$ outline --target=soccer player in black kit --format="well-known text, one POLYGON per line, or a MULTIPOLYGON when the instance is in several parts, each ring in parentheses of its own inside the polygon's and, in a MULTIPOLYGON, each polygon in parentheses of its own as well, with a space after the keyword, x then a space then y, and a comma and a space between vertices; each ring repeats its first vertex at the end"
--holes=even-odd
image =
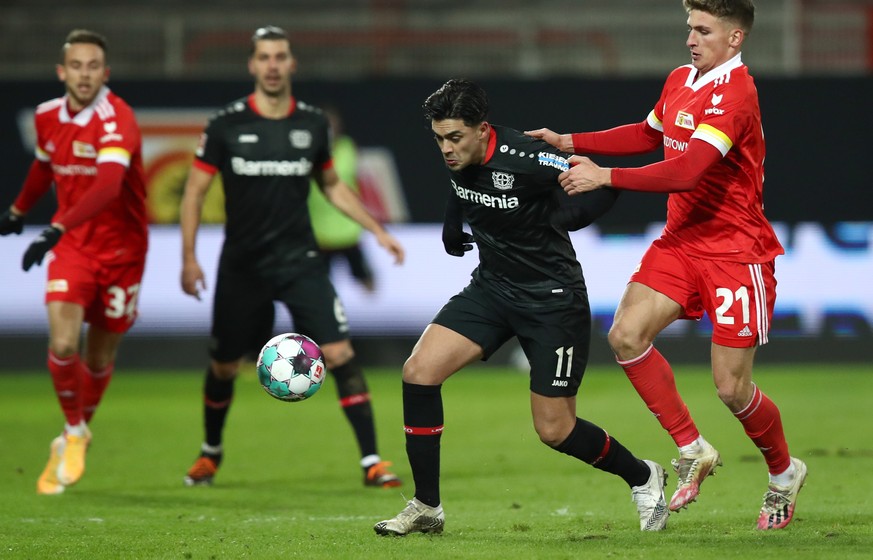
POLYGON ((181 281, 184 292, 199 299, 200 289, 205 288, 205 277, 195 255, 195 242, 205 196, 216 173, 221 173, 226 201, 225 239, 221 254, 215 290, 209 364, 204 385, 205 440, 199 456, 184 478, 187 485, 210 485, 223 457, 222 434, 242 358, 272 336, 275 300, 286 305, 293 319, 295 329, 318 341, 337 386, 340 403, 354 431, 360 451, 365 486, 394 487, 402 484, 378 455, 372 409, 366 382, 349 340, 348 323, 313 234, 306 200, 313 177, 329 201, 375 235, 377 241, 401 264, 404 257, 403 247, 368 212, 332 167, 327 119, 320 111, 291 96, 291 76, 296 66, 285 31, 269 25, 254 32, 248 68, 255 81, 254 93, 227 105, 210 120, 202 137, 186 185, 181 207, 181 226, 183 242, 183 267, 181 281))
POLYGON ((658 463, 638 459, 600 427, 576 416, 576 394, 587 364, 591 321, 585 282, 567 231, 583 227, 611 208, 618 194, 606 188, 569 201, 556 179, 567 168, 570 155, 512 129, 488 123, 488 99, 483 89, 470 81, 452 79, 426 99, 423 109, 450 173, 451 187, 442 238, 448 254, 461 257, 476 242, 480 261, 468 285, 444 305, 424 331, 403 368, 403 408, 407 453, 415 483, 415 496, 396 517, 376 523, 374 530, 381 535, 442 532, 445 522, 439 491, 441 434, 443 430, 442 382, 470 363, 488 358, 511 337, 516 336, 530 364, 530 397, 534 428, 544 444, 604 471, 620 476, 632 489, 632 497, 638 509, 641 531, 661 530, 666 526, 668 511, 664 497, 665 471, 658 463), (463 220, 471 226, 472 236, 462 230, 463 220))

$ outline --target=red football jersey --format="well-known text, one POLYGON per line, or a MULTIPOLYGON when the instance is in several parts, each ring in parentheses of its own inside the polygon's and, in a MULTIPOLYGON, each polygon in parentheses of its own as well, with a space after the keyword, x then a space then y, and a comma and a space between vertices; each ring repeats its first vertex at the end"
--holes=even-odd
POLYGON ((104 209, 84 223, 72 228, 61 237, 54 251, 75 250, 107 264, 120 264, 144 259, 148 242, 145 181, 143 172, 140 131, 131 108, 105 86, 91 104, 74 115, 69 114, 66 96, 42 103, 36 110, 35 121, 37 136, 36 159, 51 164, 58 204, 55 218, 59 218, 79 200, 95 181, 98 163, 117 162, 127 168, 120 195, 109 202, 104 209))
POLYGON ((763 211, 763 192, 765 147, 757 91, 753 80, 739 55, 699 77, 698 72, 691 64, 673 70, 667 79, 658 102, 646 120, 650 126, 663 133, 664 159, 676 157, 684 151, 692 138, 704 141, 718 149, 724 157, 708 169, 698 186, 690 192, 671 193, 668 198, 667 222, 663 234, 665 241, 679 245, 689 254, 700 257, 748 263, 763 263, 771 260, 784 251, 763 211))

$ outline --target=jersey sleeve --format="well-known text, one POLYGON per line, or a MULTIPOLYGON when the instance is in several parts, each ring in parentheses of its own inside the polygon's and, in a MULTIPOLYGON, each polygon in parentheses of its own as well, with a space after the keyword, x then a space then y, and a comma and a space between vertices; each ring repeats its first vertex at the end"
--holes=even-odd
POLYGON ((328 122, 325 117, 319 120, 319 125, 314 128, 313 135, 317 142, 318 149, 315 155, 314 167, 317 169, 327 169, 333 167, 332 156, 330 147, 331 145, 331 135, 328 122))
POLYGON ((733 84, 724 84, 714 90, 712 96, 708 101, 709 105, 705 111, 703 117, 692 134, 691 138, 701 140, 713 146, 725 157, 741 133, 749 101, 743 93, 743 88, 733 84))
POLYGON ((226 148, 224 142, 224 133, 225 125, 223 119, 215 115, 208 123, 205 129, 201 135, 195 151, 194 165, 207 173, 214 174, 218 171, 226 153, 226 148))
POLYGON ((103 135, 99 137, 96 145, 97 153, 96 162, 98 166, 105 163, 116 163, 121 165, 125 168, 129 167, 133 154, 140 150, 141 144, 141 134, 132 110, 125 106, 116 106, 116 118, 103 121, 103 135))

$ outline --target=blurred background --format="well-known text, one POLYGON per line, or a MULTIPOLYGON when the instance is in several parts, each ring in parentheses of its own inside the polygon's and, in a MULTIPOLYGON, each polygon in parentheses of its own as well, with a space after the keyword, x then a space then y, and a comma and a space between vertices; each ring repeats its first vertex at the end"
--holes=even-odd
MULTIPOLYGON (((203 365, 212 293, 202 302, 183 297, 178 286, 180 243, 176 223, 181 192, 198 134, 214 109, 249 93, 252 86, 245 67, 253 30, 266 24, 279 25, 289 32, 298 64, 293 93, 311 104, 336 107, 359 150, 358 179, 365 202, 407 245, 409 263, 394 268, 366 235, 362 241, 375 269, 376 291, 364 291, 341 266, 334 270, 337 287, 346 304, 359 351, 367 362, 400 365, 414 340, 442 303, 465 284, 476 258, 454 259, 443 254, 438 229, 449 181, 420 110, 422 101, 448 78, 465 77, 478 81, 490 92, 493 122, 523 130, 545 126, 562 132, 594 130, 642 120, 655 103, 668 71, 688 62, 685 15, 680 0, 476 0, 272 0, 175 2, 3 0, 0 10, 0 144, 6 169, 0 184, 0 207, 13 202, 33 155, 32 111, 38 103, 64 93, 53 72, 64 36, 76 26, 102 32, 109 39, 110 87, 135 108, 143 133, 153 238, 138 322, 122 349, 127 365, 203 365)), ((867 165, 870 127, 873 123, 873 0, 759 0, 755 27, 742 54, 758 85, 767 145, 765 203, 787 252, 776 261, 779 293, 770 344, 761 351, 761 360, 871 360, 873 353, 873 297, 866 285, 873 274, 873 185, 867 165)), ((665 217, 664 196, 630 194, 597 225, 573 236, 589 285, 596 328, 592 359, 611 360, 604 338, 626 279, 665 217)), ((20 254, 55 209, 49 196, 27 218, 32 229, 17 238, 0 238, 0 345, 5 367, 42 367, 46 328, 42 298, 44 271, 19 272, 20 254)), ((677 324, 659 343, 674 360, 708 361, 708 323, 677 324)), ((201 262, 209 268, 221 242, 222 202, 220 189, 212 189, 200 243, 201 262)), ((660 154, 617 160, 598 158, 605 165, 638 165, 659 159, 660 154)), ((512 360, 510 346, 496 360, 512 360)))

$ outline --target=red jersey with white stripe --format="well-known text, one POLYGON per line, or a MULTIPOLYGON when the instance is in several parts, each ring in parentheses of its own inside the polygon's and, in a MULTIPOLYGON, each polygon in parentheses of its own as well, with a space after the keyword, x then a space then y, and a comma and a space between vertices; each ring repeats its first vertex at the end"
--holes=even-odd
POLYGON ((658 102, 647 118, 648 125, 663 133, 664 159, 677 157, 686 149, 691 138, 707 142, 721 152, 723 158, 708 169, 697 187, 690 191, 671 193, 668 199, 667 221, 662 239, 693 256, 746 263, 764 263, 785 252, 763 212, 763 191, 765 147, 757 91, 753 80, 739 55, 701 76, 691 64, 673 70, 667 79, 658 102))
POLYGON ((110 265, 134 262, 144 259, 148 242, 146 194, 142 162, 141 135, 132 110, 126 103, 104 86, 93 102, 76 114, 69 114, 66 96, 45 102, 37 108, 35 118, 37 136, 36 159, 50 163, 56 190, 58 209, 53 219, 57 219, 77 203, 94 183, 98 164, 110 162, 121 164, 127 169, 119 196, 109 201, 101 211, 86 222, 69 229, 61 238, 54 251, 73 250, 110 265))

